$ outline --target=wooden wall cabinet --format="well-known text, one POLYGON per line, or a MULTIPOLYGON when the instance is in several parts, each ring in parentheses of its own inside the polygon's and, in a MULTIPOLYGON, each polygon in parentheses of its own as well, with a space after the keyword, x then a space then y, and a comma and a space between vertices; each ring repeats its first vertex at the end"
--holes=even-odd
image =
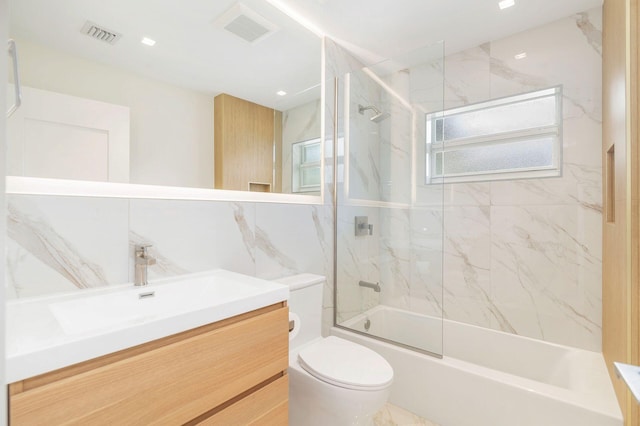
POLYGON ((214 98, 214 185, 216 189, 269 192, 281 192, 280 172, 277 168, 281 166, 282 146, 282 112, 226 94, 220 94, 214 98))
POLYGON ((10 425, 61 424, 75 425, 228 424, 257 425, 288 425, 288 309, 284 302, 181 333, 9 385, 10 425))
POLYGON ((603 353, 625 421, 625 426, 640 426, 640 408, 623 381, 616 377, 613 362, 640 365, 640 149, 638 128, 640 121, 640 100, 638 52, 640 44, 640 6, 638 0, 605 0, 603 6, 603 144, 602 148, 604 177, 603 188, 604 217, 603 222, 603 284, 602 291, 603 325, 603 353))

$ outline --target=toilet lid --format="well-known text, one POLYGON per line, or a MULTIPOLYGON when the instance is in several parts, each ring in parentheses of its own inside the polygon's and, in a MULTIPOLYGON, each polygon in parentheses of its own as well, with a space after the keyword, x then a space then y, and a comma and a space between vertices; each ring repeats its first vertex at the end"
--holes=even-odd
POLYGON ((330 384, 350 389, 365 390, 379 390, 388 387, 393 379, 393 369, 385 359, 377 353, 365 347, 334 336, 330 336, 315 343, 301 350, 298 355, 298 360, 302 368, 315 377, 330 384))

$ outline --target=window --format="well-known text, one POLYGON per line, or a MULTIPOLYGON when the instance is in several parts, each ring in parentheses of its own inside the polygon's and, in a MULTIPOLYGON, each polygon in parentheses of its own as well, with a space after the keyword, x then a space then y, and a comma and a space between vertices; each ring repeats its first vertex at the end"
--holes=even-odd
POLYGON ((427 115, 427 168, 426 183, 455 182, 560 176, 562 161, 562 93, 561 86, 465 106, 427 115))
POLYGON ((312 140, 294 143, 292 147, 293 168, 292 173, 292 192, 296 193, 307 192, 320 191, 321 183, 321 149, 320 138, 312 140))

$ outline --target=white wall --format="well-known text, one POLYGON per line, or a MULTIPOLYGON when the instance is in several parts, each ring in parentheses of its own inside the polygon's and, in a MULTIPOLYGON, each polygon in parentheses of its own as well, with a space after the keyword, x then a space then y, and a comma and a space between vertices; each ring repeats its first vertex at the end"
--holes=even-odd
POLYGON ((21 77, 23 85, 121 105, 128 106, 131 112, 130 167, 130 183, 213 188, 213 96, 151 80, 136 74, 91 61, 24 40, 17 40, 20 49, 21 77))

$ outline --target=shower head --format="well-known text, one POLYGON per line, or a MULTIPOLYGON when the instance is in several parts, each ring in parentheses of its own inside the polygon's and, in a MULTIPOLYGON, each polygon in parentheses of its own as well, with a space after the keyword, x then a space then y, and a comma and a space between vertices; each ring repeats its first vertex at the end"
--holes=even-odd
POLYGON ((385 120, 386 119, 390 116, 390 114, 386 112, 381 113, 377 114, 370 118, 371 121, 376 123, 380 123, 380 122, 385 120))
POLYGON ((374 106, 373 105, 365 106, 359 104, 358 107, 358 112, 362 115, 364 115, 364 111, 371 110, 376 114, 369 119, 373 122, 378 123, 384 120, 390 116, 390 114, 386 112, 382 112, 379 110, 374 106))

